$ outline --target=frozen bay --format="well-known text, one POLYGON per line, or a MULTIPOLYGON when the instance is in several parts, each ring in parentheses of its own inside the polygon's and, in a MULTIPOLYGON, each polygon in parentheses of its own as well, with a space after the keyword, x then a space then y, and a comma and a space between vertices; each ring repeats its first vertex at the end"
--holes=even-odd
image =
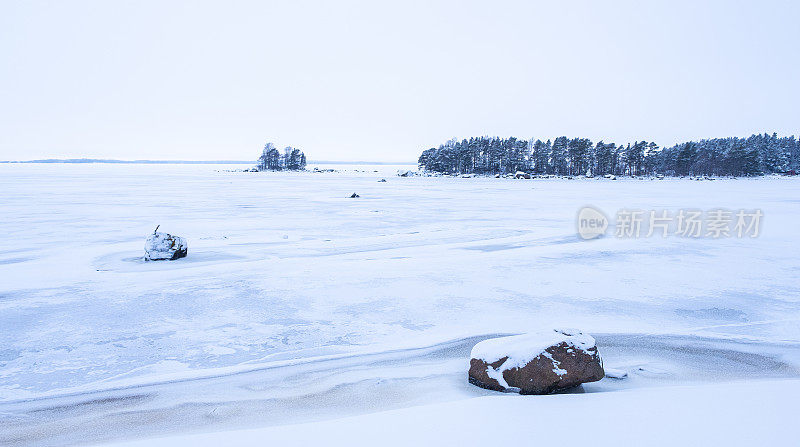
MULTIPOLYGON (((800 258, 796 253, 800 215, 800 182, 790 178, 721 179, 713 181, 661 180, 438 178, 394 176, 397 166, 323 166, 340 172, 268 173, 228 172, 243 166, 175 165, 54 165, 0 164, 0 225, 4 241, 0 246, 0 438, 17 439, 33 411, 111 397, 138 395, 136 390, 168 389, 170 405, 191 402, 210 413, 213 403, 262 398, 292 398, 352 386, 349 396, 374 392, 360 388, 364 380, 388 381, 415 378, 423 383, 386 406, 397 407, 482 395, 486 392, 457 387, 449 378, 463 370, 459 355, 436 355, 432 361, 414 360, 422 349, 451 344, 466 350, 461 341, 552 326, 577 327, 596 335, 608 366, 642 372, 634 384, 697 382, 712 378, 796 377, 800 339, 800 258), (765 215, 758 238, 690 239, 675 237, 581 241, 575 230, 576 212, 589 204, 611 215, 618 209, 761 209, 765 215), (172 262, 142 262, 144 238, 156 227, 188 239, 189 257, 172 262), (341 363, 306 374, 303 365, 393 353, 392 359, 349 361, 353 373, 341 374, 341 363), (303 376, 296 388, 290 379, 259 388, 274 379, 269 368, 303 376), (674 359, 674 353, 688 347, 709 353, 674 359), (208 395, 199 395, 189 383, 206 380, 208 395), (678 340, 671 349, 650 348, 663 340, 678 340), (631 337, 644 337, 644 347, 636 348, 631 337), (745 356, 729 365, 730 356, 719 351, 745 356)), ((229 425, 263 425, 265 421, 238 417, 235 412, 221 418, 229 425)), ((280 423, 306 419, 321 406, 310 405, 280 423)), ((133 400, 129 404, 138 410, 166 407, 133 400)), ((377 403, 358 407, 362 413, 385 408, 377 403)), ((60 443, 43 435, 39 443, 60 443)))

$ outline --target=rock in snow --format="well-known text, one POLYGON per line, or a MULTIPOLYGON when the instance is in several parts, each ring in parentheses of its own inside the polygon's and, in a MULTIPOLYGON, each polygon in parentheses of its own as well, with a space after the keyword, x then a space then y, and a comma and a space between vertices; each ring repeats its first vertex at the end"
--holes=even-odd
POLYGON ((351 198, 358 198, 361 196, 359 195, 358 194, 354 192, 351 196, 348 197, 351 198))
POLYGON ((145 260, 174 260, 187 256, 188 246, 184 238, 165 233, 157 232, 157 228, 147 239, 145 245, 145 260))
POLYGON ((604 368, 605 372, 605 377, 615 379, 625 379, 628 377, 628 373, 625 371, 620 369, 616 369, 604 368))
POLYGON ((499 391, 517 391, 521 394, 547 394, 576 386, 583 383, 598 381, 604 377, 603 365, 593 337, 576 330, 555 330, 542 332, 490 339, 479 343, 474 346, 471 353, 470 369, 468 374, 470 383, 483 388, 499 391))

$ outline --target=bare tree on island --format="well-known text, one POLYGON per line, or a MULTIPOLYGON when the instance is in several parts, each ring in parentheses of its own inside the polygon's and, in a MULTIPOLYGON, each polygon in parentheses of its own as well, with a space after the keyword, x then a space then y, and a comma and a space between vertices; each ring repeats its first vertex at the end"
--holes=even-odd
POLYGON ((256 168, 260 171, 302 170, 306 168, 306 156, 301 150, 288 146, 284 148, 282 155, 272 142, 267 142, 257 162, 256 168))

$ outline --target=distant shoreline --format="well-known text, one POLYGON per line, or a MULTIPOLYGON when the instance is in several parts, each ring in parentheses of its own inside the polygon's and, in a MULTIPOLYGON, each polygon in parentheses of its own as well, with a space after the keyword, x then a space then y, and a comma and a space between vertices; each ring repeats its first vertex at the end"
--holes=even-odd
MULTIPOLYGON (((255 165, 256 161, 228 160, 126 160, 104 159, 41 159, 39 160, 13 161, 0 161, 0 163, 11 164, 18 164, 22 163, 27 164, 35 163, 42 164, 51 164, 55 163, 68 164, 102 163, 109 164, 244 164, 255 165)), ((346 165, 350 164, 367 165, 417 165, 413 162, 386 162, 364 161, 312 161, 307 162, 310 164, 323 164, 346 165)))

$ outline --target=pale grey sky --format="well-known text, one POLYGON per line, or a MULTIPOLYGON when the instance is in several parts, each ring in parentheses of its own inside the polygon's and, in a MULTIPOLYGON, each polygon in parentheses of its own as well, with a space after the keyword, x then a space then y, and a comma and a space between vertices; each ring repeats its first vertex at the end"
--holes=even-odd
POLYGON ((314 160, 414 161, 422 150, 454 137, 489 135, 549 138, 564 135, 611 141, 653 140, 663 146, 688 139, 745 135, 765 131, 796 135, 800 129, 800 1, 627 1, 467 2, 139 1, 5 1, 0 4, 0 159, 84 157, 131 159, 255 159, 266 141, 300 147, 314 160))

